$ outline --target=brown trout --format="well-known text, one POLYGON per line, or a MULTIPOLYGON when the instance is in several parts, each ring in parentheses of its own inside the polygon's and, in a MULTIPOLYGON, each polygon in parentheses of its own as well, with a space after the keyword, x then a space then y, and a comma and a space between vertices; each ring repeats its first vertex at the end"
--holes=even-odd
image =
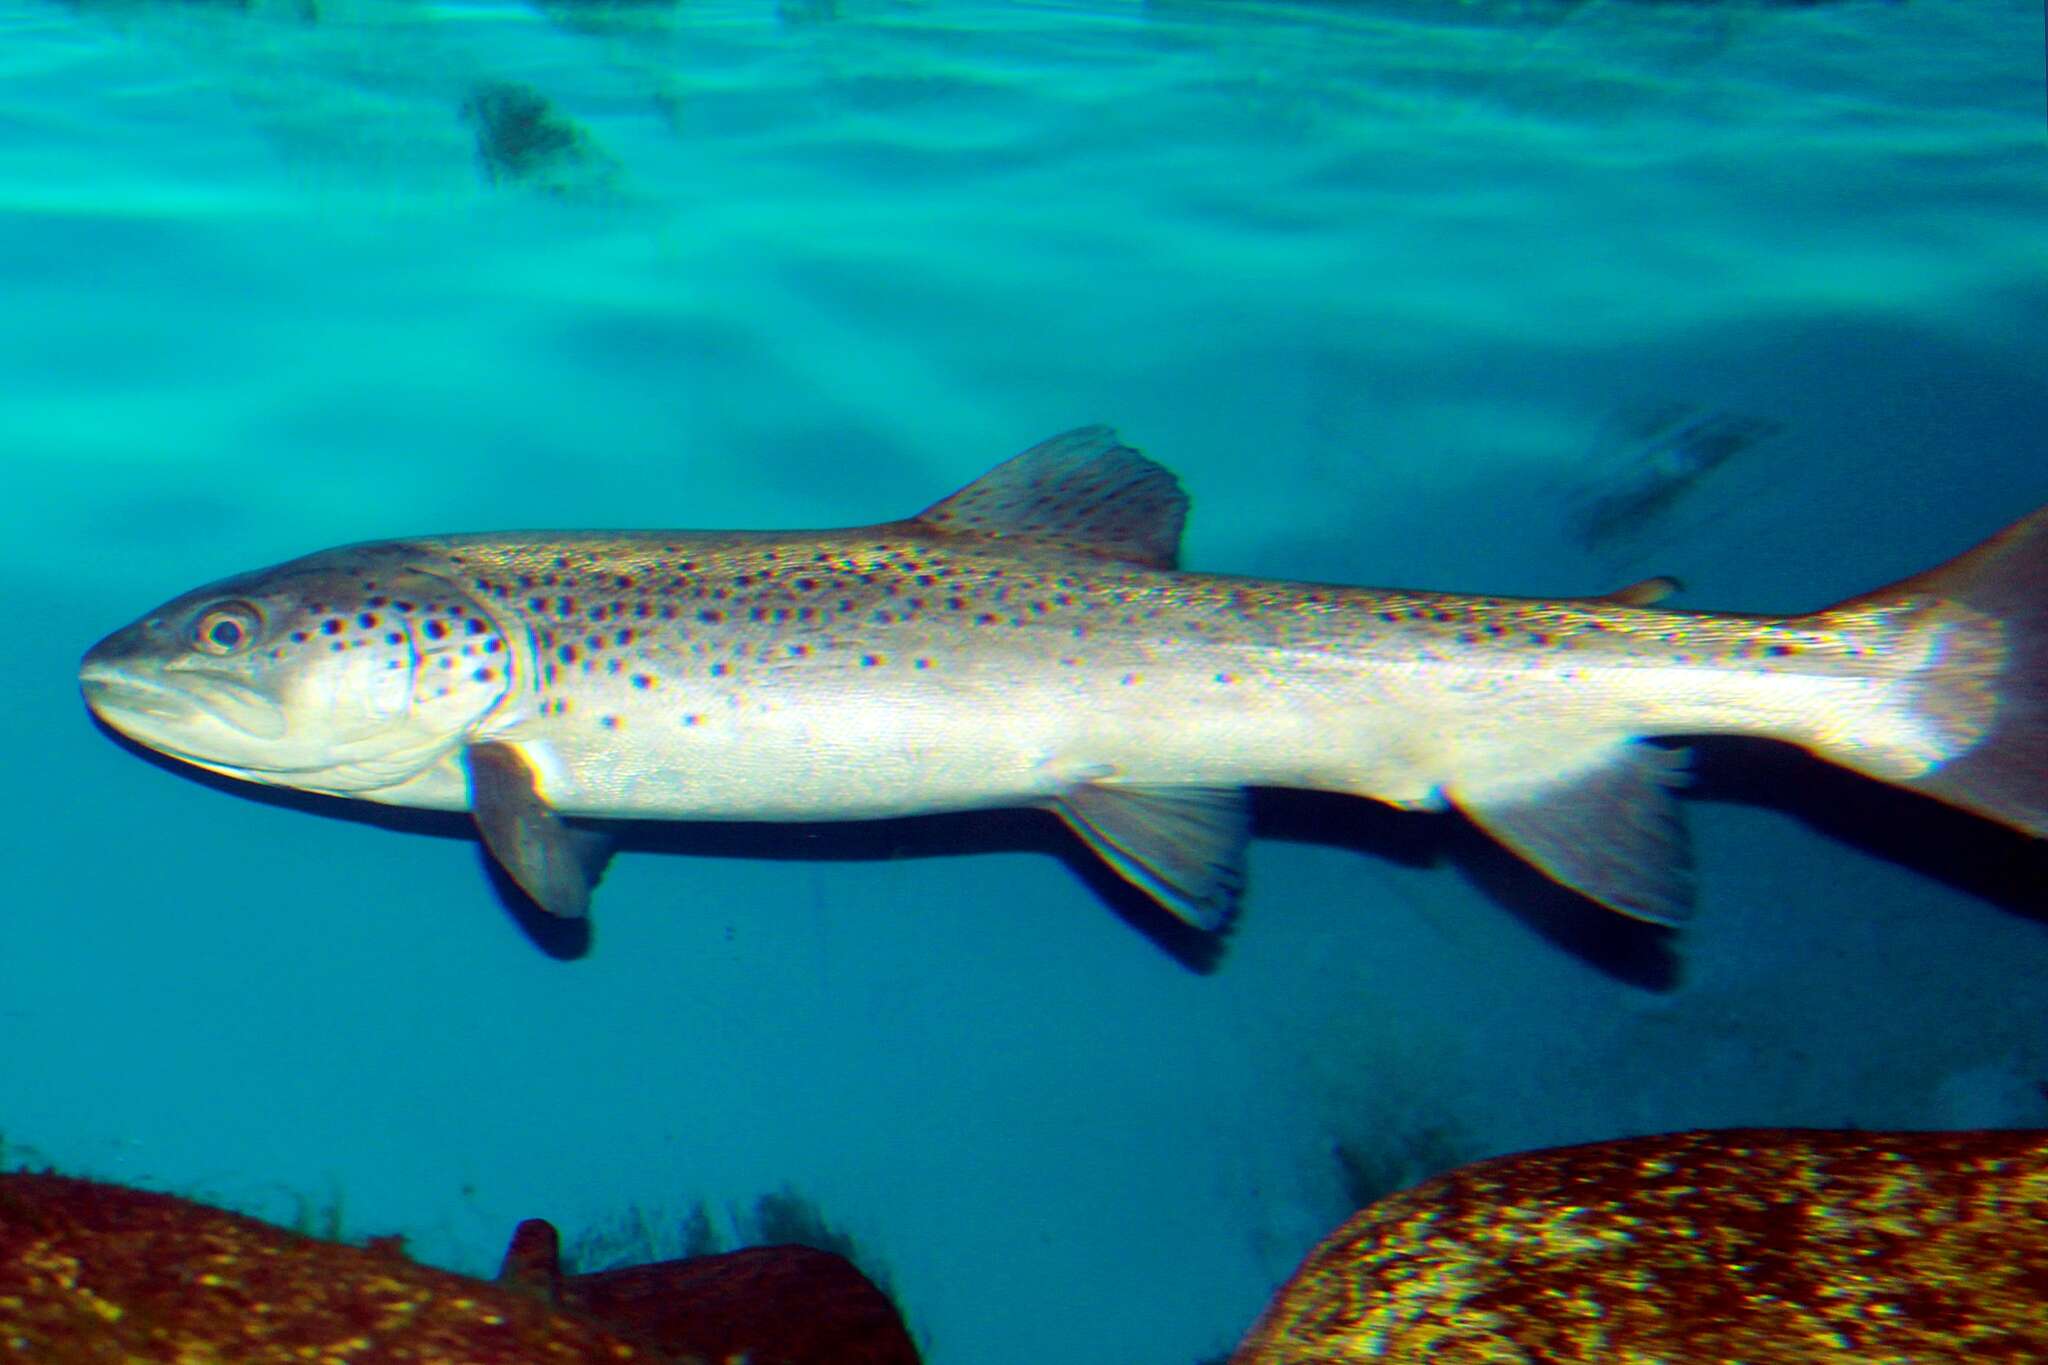
POLYGON ((1765 616, 1658 609, 1658 580, 1599 599, 1540 600, 1294 583, 1176 571, 1186 498, 1173 475, 1097 426, 1047 440, 911 519, 854 529, 788 532, 543 532, 433 536, 339 547, 179 596, 93 647, 80 668, 85 701, 106 724, 157 751, 237 779, 402 806, 471 811, 489 851, 543 909, 567 917, 587 912, 590 864, 571 819, 818 820, 1013 806, 1049 807, 1119 873, 1190 924, 1214 930, 1228 922, 1243 884, 1250 786, 1351 793, 1418 810, 1452 805, 1554 879, 1624 914, 1670 924, 1691 905, 1689 858, 1673 792, 1685 758, 1653 737, 1730 733, 1770 737, 2041 836, 2048 819, 2048 508, 1940 568, 1809 615, 1765 616))

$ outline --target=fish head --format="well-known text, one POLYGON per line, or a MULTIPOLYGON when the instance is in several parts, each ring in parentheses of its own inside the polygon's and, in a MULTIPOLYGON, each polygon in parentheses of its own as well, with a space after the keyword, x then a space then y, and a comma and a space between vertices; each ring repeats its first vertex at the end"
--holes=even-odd
POLYGON ((449 579, 416 564, 400 543, 332 551, 208 585, 173 599, 93 646, 81 663, 79 683, 88 706, 107 725, 143 745, 210 771, 265 784, 343 795, 366 795, 404 783, 441 763, 508 693, 512 678, 507 634, 491 613, 449 579))

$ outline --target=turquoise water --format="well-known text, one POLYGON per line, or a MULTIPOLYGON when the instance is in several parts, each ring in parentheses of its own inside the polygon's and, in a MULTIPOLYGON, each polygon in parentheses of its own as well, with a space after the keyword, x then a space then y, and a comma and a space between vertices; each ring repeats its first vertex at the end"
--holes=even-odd
POLYGON ((624 854, 601 887, 589 953, 558 961, 527 941, 454 822, 388 827, 233 796, 140 760, 91 727, 72 684, 82 648, 175 591, 328 544, 408 532, 529 526, 850 524, 906 514, 1053 431, 1102 420, 1179 472, 1194 498, 1191 568, 1468 590, 1576 595, 1670 572, 1689 606, 1771 610, 1817 605, 1936 562, 2048 499, 2048 181, 2040 7, 2028 4, 1653 5, 842 4, 0 3, 0 535, 14 887, 0 967, 0 1127, 7 1153, 360 1235, 402 1231, 423 1260, 488 1274, 519 1217, 611 1234, 613 1254, 667 1254, 699 1202, 723 1232, 764 1193, 797 1190, 886 1273, 933 1365, 1183 1365, 1227 1349, 1301 1253, 1366 1191, 1499 1150, 1699 1124, 2048 1125, 2048 860, 2038 845, 1762 750, 1713 749, 1689 812, 1701 873, 1697 921, 1667 936, 1551 893, 1455 823, 1338 801, 1268 800, 1239 928, 1214 964, 1189 964, 1123 918, 1032 821, 677 836, 675 851, 624 854), (1597 536, 1588 514, 1667 468, 1640 444, 1659 405, 1754 421, 1754 442, 1597 536), (488 110, 529 116, 484 157, 477 134, 488 110))

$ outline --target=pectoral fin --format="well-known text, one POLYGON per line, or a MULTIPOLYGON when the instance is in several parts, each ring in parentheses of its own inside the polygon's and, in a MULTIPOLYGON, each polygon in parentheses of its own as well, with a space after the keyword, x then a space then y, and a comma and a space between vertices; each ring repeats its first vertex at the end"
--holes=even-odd
POLYGON ((1692 904, 1691 855, 1679 813, 1669 788, 1684 780, 1685 752, 1631 741, 1601 752, 1593 762, 1553 781, 1529 780, 1474 790, 1451 789, 1452 800, 1480 827, 1558 882, 1626 915, 1661 924, 1676 924, 1689 917, 1692 904))
POLYGON ((1244 856, 1249 837, 1249 816, 1244 792, 1237 789, 1132 786, 1090 782, 1078 785, 1054 800, 1056 813, 1115 871, 1191 926, 1214 933, 1228 926, 1244 884, 1244 856))
POLYGON ((472 812, 484 843, 498 863, 542 910, 562 918, 583 918, 587 913, 593 866, 588 842, 594 837, 570 829, 538 794, 532 765, 515 745, 492 742, 469 746, 463 753, 470 783, 472 812))

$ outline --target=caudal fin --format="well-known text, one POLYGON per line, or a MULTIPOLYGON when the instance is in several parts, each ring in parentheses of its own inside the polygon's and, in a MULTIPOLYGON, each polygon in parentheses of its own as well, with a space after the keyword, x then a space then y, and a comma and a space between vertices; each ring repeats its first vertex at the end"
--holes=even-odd
POLYGON ((1835 762, 1917 790, 2038 836, 2048 837, 2048 508, 2043 508, 1968 552, 1934 569, 1803 619, 1854 634, 1866 634, 1915 657, 1904 718, 1921 742, 1908 754, 1853 729, 1815 740, 1811 747, 1835 762))

